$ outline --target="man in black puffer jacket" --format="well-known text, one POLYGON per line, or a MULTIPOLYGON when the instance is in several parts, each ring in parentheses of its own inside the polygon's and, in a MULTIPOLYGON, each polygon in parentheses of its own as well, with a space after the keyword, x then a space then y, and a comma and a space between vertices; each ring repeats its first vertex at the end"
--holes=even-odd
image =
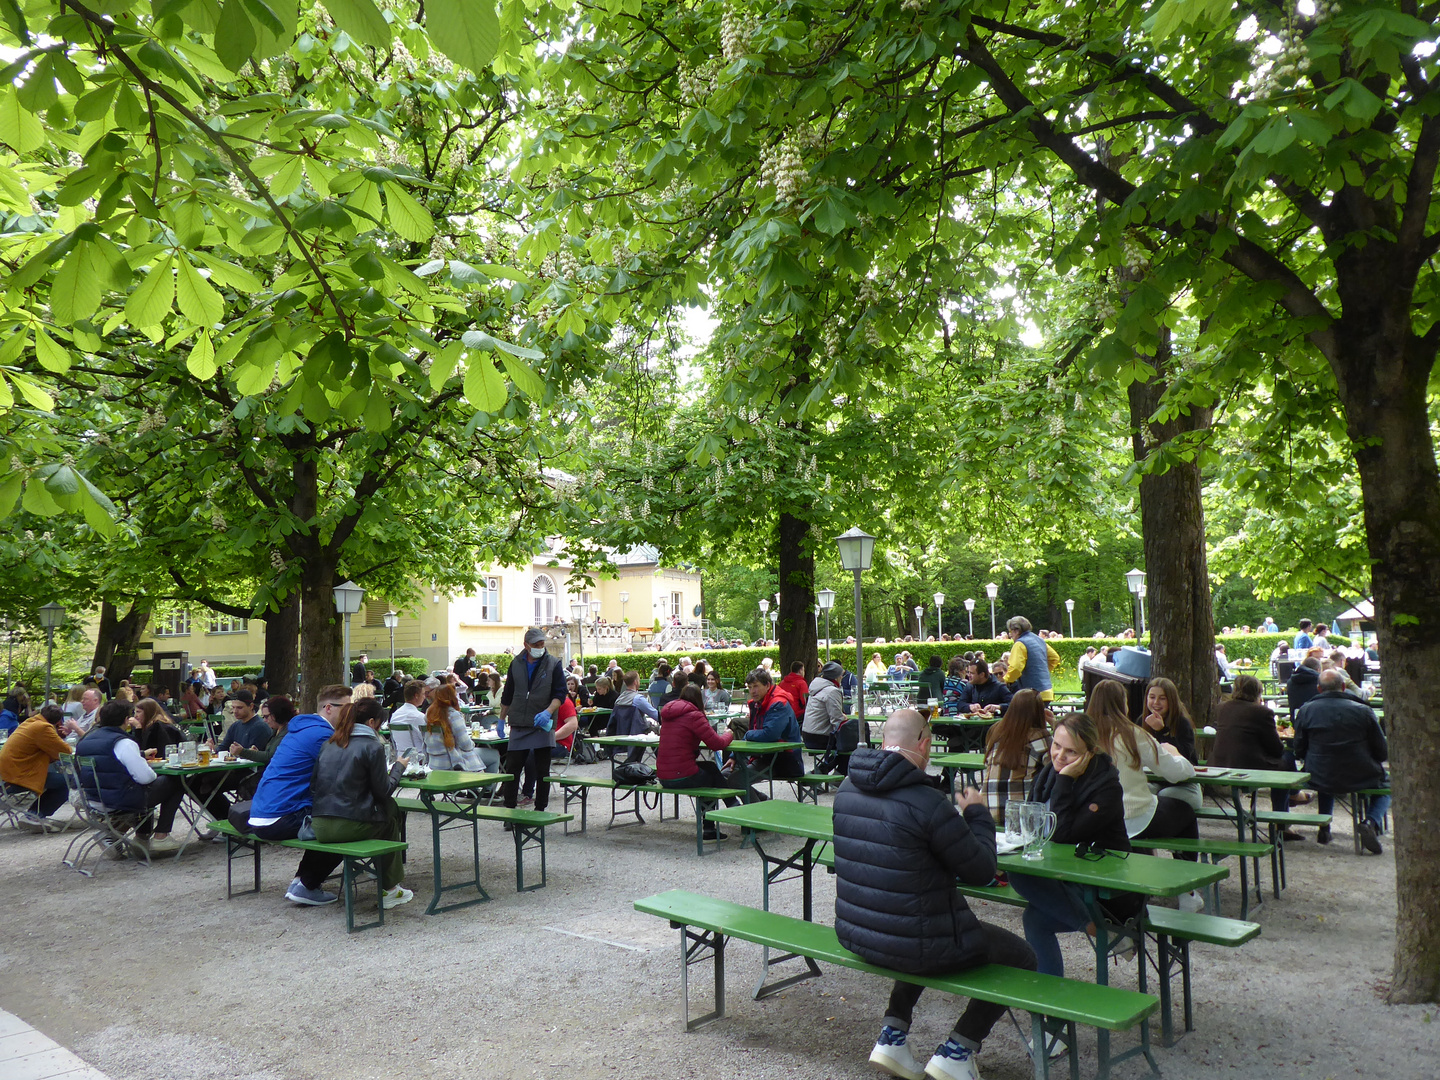
MULTIPOLYGON (((997 963, 1034 970, 1036 957, 1022 937, 978 920, 954 885, 957 878, 973 886, 989 884, 996 871, 995 825, 979 792, 965 788, 956 806, 926 778, 931 742, 930 728, 917 710, 905 709, 892 714, 884 728, 882 749, 860 748, 852 754, 848 777, 838 790, 834 806, 834 846, 837 893, 835 929, 841 944, 871 963, 918 975, 932 975, 997 963)), ((1004 1012, 1004 1007, 973 1000, 927 1066, 921 1066, 905 1042, 921 986, 898 981, 893 989, 880 1035, 869 1061, 892 1075, 918 1080, 925 1076, 969 1080, 977 1076, 974 1058, 985 1036, 1004 1012)))

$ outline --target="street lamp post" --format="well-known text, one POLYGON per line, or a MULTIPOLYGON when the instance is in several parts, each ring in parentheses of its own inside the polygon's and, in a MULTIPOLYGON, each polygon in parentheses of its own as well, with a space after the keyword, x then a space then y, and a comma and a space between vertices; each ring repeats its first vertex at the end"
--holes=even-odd
POLYGON ((1140 626, 1139 631, 1142 636, 1146 633, 1146 623, 1145 600, 1147 593, 1147 586, 1146 582, 1142 580, 1139 585, 1136 594, 1139 606, 1140 616, 1140 626))
POLYGON ((766 639, 766 625, 767 615, 770 606, 770 602, 768 598, 761 598, 758 603, 761 615, 761 623, 760 621, 762 647, 766 639))
POLYGON ((842 568, 854 574, 854 607, 857 656, 857 716, 867 747, 871 746, 869 727, 865 717, 864 698, 864 671, 861 587, 861 575, 871 567, 875 538, 857 527, 853 527, 836 539, 842 568))
POLYGON ((1074 639, 1073 613, 1076 602, 1072 599, 1066 599, 1065 604, 1069 621, 1069 636, 1074 639))
POLYGON ((820 610, 824 612, 825 618, 826 662, 830 662, 830 612, 834 606, 836 595, 835 590, 821 589, 817 594, 817 602, 820 610))
POLYGON ((581 665, 583 671, 583 636, 584 630, 583 621, 588 608, 587 604, 578 600, 570 604, 571 614, 576 626, 576 637, 581 665))
POLYGON ((1139 600, 1138 595, 1146 576, 1144 571, 1135 568, 1125 574, 1128 589, 1132 596, 1132 618, 1137 627, 1141 621, 1138 615, 1139 607, 1139 600))
POLYGON ((778 626, 779 610, 771 611, 769 616, 771 623, 771 640, 775 641, 778 647, 778 626))
POLYGON ((923 605, 916 605, 913 610, 917 620, 917 641, 924 641, 923 622, 924 609, 923 605))
POLYGON ((395 630, 398 625, 399 616, 395 611, 391 610, 384 613, 382 617, 384 626, 388 629, 390 640, 391 668, 391 676, 394 677, 395 667, 395 630))
POLYGON ((43 701, 48 702, 52 684, 54 630, 64 623, 65 609, 59 604, 53 601, 39 608, 39 620, 41 625, 47 631, 47 656, 46 675, 43 701))
POLYGON ((968 598, 963 602, 967 613, 969 628, 968 636, 973 640, 973 613, 976 602, 973 598, 968 598))
POLYGON ((998 593, 998 585, 992 582, 985 585, 986 593, 990 603, 991 640, 997 640, 996 636, 995 619, 995 603, 998 593))
POLYGON ((626 606, 630 597, 628 591, 621 591, 619 594, 619 598, 622 605, 622 624, 626 622, 626 606))
POLYGON ((591 603, 591 612, 594 622, 595 644, 594 652, 597 657, 600 650, 600 618, 601 602, 594 599, 591 603))
POLYGON ((352 581, 347 580, 333 589, 334 601, 337 613, 342 615, 344 620, 343 643, 344 662, 343 678, 350 680, 351 632, 351 617, 359 610, 365 591, 352 581))
POLYGON ((943 640, 943 615, 942 611, 945 600, 945 594, 938 592, 932 595, 937 611, 937 639, 943 640))

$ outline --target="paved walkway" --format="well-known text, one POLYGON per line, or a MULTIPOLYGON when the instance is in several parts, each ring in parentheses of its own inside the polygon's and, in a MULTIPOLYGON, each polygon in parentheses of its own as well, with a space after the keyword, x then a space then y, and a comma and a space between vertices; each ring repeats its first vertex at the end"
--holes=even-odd
POLYGON ((0 1009, 0 1077, 9 1080, 108 1080, 103 1074, 14 1015, 0 1009))

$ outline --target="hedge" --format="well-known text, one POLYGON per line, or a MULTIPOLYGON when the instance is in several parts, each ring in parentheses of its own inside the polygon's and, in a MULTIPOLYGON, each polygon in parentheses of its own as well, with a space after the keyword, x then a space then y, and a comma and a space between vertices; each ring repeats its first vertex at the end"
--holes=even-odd
MULTIPOLYGON (((681 656, 689 656, 693 660, 706 659, 723 678, 741 680, 767 656, 778 662, 779 652, 776 646, 761 648, 749 647, 707 651, 701 648, 670 650, 665 652, 585 653, 585 666, 595 663, 602 672, 613 657, 626 670, 633 668, 646 678, 660 658, 673 663, 681 656)), ((940 655, 944 667, 952 656, 981 650, 992 661, 1011 648, 1012 641, 1005 639, 940 642, 888 642, 883 645, 865 643, 864 654, 867 665, 872 654, 878 652, 888 666, 900 651, 909 651, 923 669, 932 655, 940 655)), ((1224 647, 1230 662, 1248 657, 1267 670, 1269 656, 1280 642, 1293 640, 1293 635, 1273 634, 1218 635, 1215 640, 1224 647)), ((1047 642, 1060 655, 1062 672, 1074 673, 1087 648, 1132 645, 1136 642, 1113 638, 1064 638, 1047 642)), ((831 657, 852 670, 855 660, 855 644, 833 643, 831 657)), ((477 663, 493 663, 503 672, 512 658, 503 654, 477 656, 477 663)), ((1349 638, 1333 636, 1329 639, 1333 645, 1349 645, 1349 638)), ((823 646, 819 655, 823 663, 823 646)))

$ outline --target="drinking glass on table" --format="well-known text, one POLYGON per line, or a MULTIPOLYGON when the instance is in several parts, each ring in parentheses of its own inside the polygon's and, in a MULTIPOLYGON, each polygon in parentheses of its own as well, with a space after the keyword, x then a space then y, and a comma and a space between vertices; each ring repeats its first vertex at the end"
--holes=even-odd
POLYGON ((1043 845, 1053 835, 1057 822, 1056 816, 1043 803, 1026 803, 1022 810, 1021 832, 1025 848, 1023 859, 1033 861, 1043 858, 1043 845))

